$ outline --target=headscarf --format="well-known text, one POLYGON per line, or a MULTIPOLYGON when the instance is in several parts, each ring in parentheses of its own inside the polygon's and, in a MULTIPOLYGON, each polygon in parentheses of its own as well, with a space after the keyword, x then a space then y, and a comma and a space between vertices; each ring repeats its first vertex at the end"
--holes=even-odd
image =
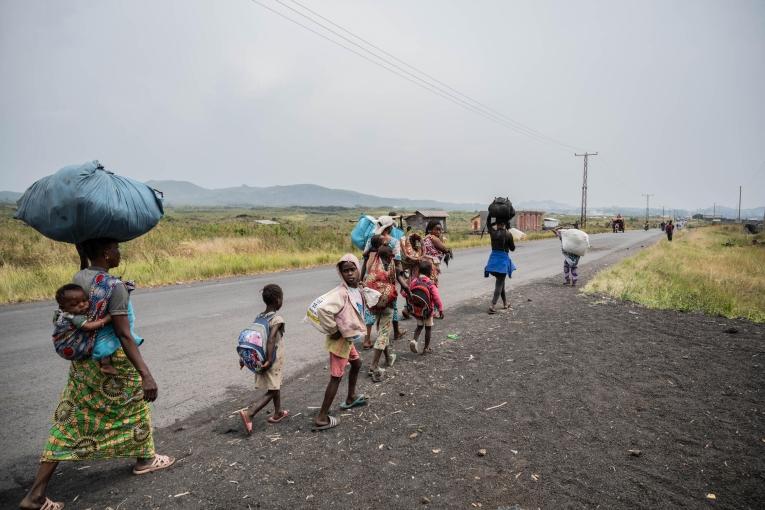
POLYGON ((342 284, 345 285, 344 277, 342 276, 341 265, 344 262, 351 262, 356 268, 358 274, 357 275, 360 281, 361 268, 360 263, 358 259, 355 255, 351 253, 347 253, 340 258, 336 265, 337 271, 341 279, 342 284))

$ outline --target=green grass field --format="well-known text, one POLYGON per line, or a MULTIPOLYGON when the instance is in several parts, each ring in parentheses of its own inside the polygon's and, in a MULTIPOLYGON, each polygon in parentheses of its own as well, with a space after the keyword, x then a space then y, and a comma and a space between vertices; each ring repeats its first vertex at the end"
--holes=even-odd
MULTIPOLYGON (((348 251, 360 253, 351 246, 349 234, 362 211, 342 208, 236 209, 220 208, 202 209, 169 209, 159 225, 146 235, 121 245, 124 263, 113 271, 145 287, 222 277, 310 267, 333 262, 348 251), (262 219, 277 220, 280 225, 261 225, 254 222, 262 219)), ((14 206, 0 206, 0 303, 10 303, 51 298, 58 287, 69 280, 79 266, 78 258, 72 245, 49 240, 21 222, 12 219, 14 206)), ((455 249, 488 244, 488 236, 482 239, 468 234, 470 212, 450 212, 448 240, 455 249)), ((388 211, 365 211, 376 216, 388 211)))
MULTIPOLYGON (((359 252, 351 247, 349 235, 362 210, 327 207, 304 208, 294 207, 286 209, 185 208, 168 210, 158 226, 146 235, 122 245, 123 263, 115 272, 143 287, 316 266, 333 262, 348 251, 359 252), (280 225, 259 225, 256 220, 276 220, 280 225)), ((14 206, 0 206, 0 304, 51 298, 58 287, 69 280, 80 265, 74 246, 49 240, 21 222, 12 219, 14 206)), ((449 212, 447 242, 453 248, 488 246, 489 238, 469 234, 471 212, 449 212)), ((603 220, 592 220, 586 229, 593 233, 607 230, 603 220)), ((529 240, 552 237, 550 232, 529 233, 529 240)), ((363 211, 373 215, 387 214, 387 210, 363 211)), ((560 217, 563 223, 574 222, 574 217, 560 217)))
POLYGON ((726 225, 681 231, 671 243, 665 240, 599 273, 583 290, 588 293, 600 293, 639 303, 651 308, 698 311, 730 318, 743 318, 758 322, 765 322, 765 238, 762 233, 755 236, 745 234, 740 226, 726 225))

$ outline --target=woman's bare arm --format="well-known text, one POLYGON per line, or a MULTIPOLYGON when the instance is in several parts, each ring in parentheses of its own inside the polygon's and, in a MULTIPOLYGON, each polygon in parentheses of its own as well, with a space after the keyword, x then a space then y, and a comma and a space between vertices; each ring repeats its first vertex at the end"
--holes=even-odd
POLYGON ((140 352, 132 336, 127 315, 116 315, 112 317, 113 327, 119 339, 126 356, 141 376, 144 395, 144 400, 151 402, 157 399, 158 393, 158 387, 148 367, 144 361, 140 352))

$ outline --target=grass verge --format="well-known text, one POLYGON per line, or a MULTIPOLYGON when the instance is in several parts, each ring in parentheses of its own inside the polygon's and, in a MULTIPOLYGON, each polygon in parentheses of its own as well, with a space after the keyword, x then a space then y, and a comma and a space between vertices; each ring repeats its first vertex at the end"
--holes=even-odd
POLYGON ((743 318, 756 322, 765 322, 765 238, 762 233, 755 236, 745 234, 739 226, 718 226, 681 231, 671 243, 665 240, 601 272, 592 279, 584 289, 585 293, 600 293, 641 304, 650 308, 696 311, 732 318, 743 318))

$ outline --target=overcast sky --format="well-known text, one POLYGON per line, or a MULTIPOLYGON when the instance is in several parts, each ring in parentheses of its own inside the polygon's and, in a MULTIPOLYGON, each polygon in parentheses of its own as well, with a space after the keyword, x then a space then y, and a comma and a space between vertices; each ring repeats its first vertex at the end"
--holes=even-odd
MULTIPOLYGON (((388 196, 483 202, 497 193, 517 201, 550 200, 579 204, 582 162, 569 147, 519 134, 423 89, 294 24, 251 1, 1 1, 0 18, 0 189, 21 191, 37 179, 66 165, 97 159, 114 171, 134 178, 187 180, 208 188, 310 183, 388 196)), ((736 206, 739 185, 744 185, 744 208, 765 205, 765 2, 759 0, 679 1, 299 0, 302 4, 516 122, 581 151, 600 151, 590 162, 589 199, 590 205, 642 205, 642 193, 653 193, 652 205, 693 208, 719 203, 736 206)), ((258 0, 306 24, 311 23, 273 0, 258 0)))

